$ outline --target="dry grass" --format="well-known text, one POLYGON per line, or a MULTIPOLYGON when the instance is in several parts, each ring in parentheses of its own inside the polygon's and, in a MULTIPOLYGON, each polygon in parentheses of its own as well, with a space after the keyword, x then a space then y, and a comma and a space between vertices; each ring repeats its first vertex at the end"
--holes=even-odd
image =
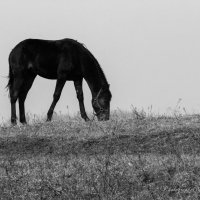
POLYGON ((83 122, 79 117, 59 116, 50 123, 43 122, 43 120, 36 117, 32 118, 31 125, 10 127, 5 124, 1 126, 0 131, 0 199, 79 199, 142 199, 192 199, 200 199, 200 115, 176 115, 173 117, 148 115, 144 112, 138 112, 135 108, 132 112, 128 113, 118 111, 113 113, 110 121, 101 123, 94 120, 88 123, 83 122))

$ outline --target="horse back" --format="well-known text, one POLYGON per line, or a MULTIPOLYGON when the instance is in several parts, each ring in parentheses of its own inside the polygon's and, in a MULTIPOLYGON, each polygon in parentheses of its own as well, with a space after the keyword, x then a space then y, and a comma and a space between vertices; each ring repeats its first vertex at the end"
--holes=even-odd
POLYGON ((9 63, 14 73, 27 72, 31 72, 41 76, 45 78, 51 79, 55 79, 60 78, 57 76, 64 76, 63 78, 70 80, 77 79, 77 76, 81 76, 81 69, 80 60, 84 50, 80 44, 74 40, 70 39, 58 40, 53 41, 53 40, 28 39, 21 42, 17 45, 15 47, 11 52, 9 56, 9 63))
POLYGON ((92 75, 98 76, 98 71, 101 69, 97 61, 90 51, 82 44, 73 39, 51 40, 28 39, 21 42, 12 50, 10 54, 9 61, 12 71, 21 73, 23 70, 23 74, 27 72, 30 73, 34 73, 44 78, 51 79, 58 79, 60 78, 68 80, 79 80, 82 78, 93 79, 92 75))

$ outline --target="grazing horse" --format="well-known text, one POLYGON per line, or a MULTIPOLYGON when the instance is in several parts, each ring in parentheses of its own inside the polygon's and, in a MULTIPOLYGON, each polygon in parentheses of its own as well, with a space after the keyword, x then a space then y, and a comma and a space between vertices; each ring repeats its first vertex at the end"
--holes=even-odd
POLYGON ((79 103, 81 117, 87 122, 89 119, 86 113, 83 100, 82 82, 84 77, 92 93, 92 106, 97 116, 98 120, 109 120, 110 112, 110 103, 112 95, 109 89, 109 85, 103 72, 97 60, 87 48, 82 44, 73 39, 51 40, 30 39, 26 39, 15 46, 9 56, 9 79, 7 87, 9 88, 11 107, 11 123, 16 125, 16 102, 18 99, 19 107, 20 123, 26 123, 24 103, 28 92, 31 87, 34 80, 37 75, 49 79, 57 79, 57 80, 52 103, 47 114, 47 121, 50 121, 52 117, 54 109, 60 97, 63 88, 66 81, 74 81, 74 85, 79 103))

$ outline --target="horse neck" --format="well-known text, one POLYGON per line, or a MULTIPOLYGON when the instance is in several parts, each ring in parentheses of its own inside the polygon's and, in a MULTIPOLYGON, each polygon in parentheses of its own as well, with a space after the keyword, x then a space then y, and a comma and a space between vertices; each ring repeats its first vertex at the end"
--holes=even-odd
POLYGON ((91 91, 92 97, 93 98, 95 98, 99 92, 102 88, 108 85, 107 81, 103 73, 101 76, 100 76, 96 74, 91 75, 89 78, 86 78, 86 82, 87 82, 91 91))

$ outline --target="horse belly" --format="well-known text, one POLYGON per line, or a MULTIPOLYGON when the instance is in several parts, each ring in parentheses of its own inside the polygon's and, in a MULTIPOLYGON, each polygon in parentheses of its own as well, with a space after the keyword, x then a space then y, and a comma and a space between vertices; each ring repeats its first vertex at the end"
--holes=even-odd
POLYGON ((51 79, 57 79, 57 72, 56 68, 49 68, 48 70, 47 66, 43 66, 37 69, 37 74, 42 77, 44 78, 51 79))
POLYGON ((36 70, 38 75, 44 78, 51 79, 57 79, 57 70, 58 66, 57 68, 58 62, 57 64, 56 59, 49 58, 51 59, 46 59, 38 60, 38 62, 36 62, 36 70))

